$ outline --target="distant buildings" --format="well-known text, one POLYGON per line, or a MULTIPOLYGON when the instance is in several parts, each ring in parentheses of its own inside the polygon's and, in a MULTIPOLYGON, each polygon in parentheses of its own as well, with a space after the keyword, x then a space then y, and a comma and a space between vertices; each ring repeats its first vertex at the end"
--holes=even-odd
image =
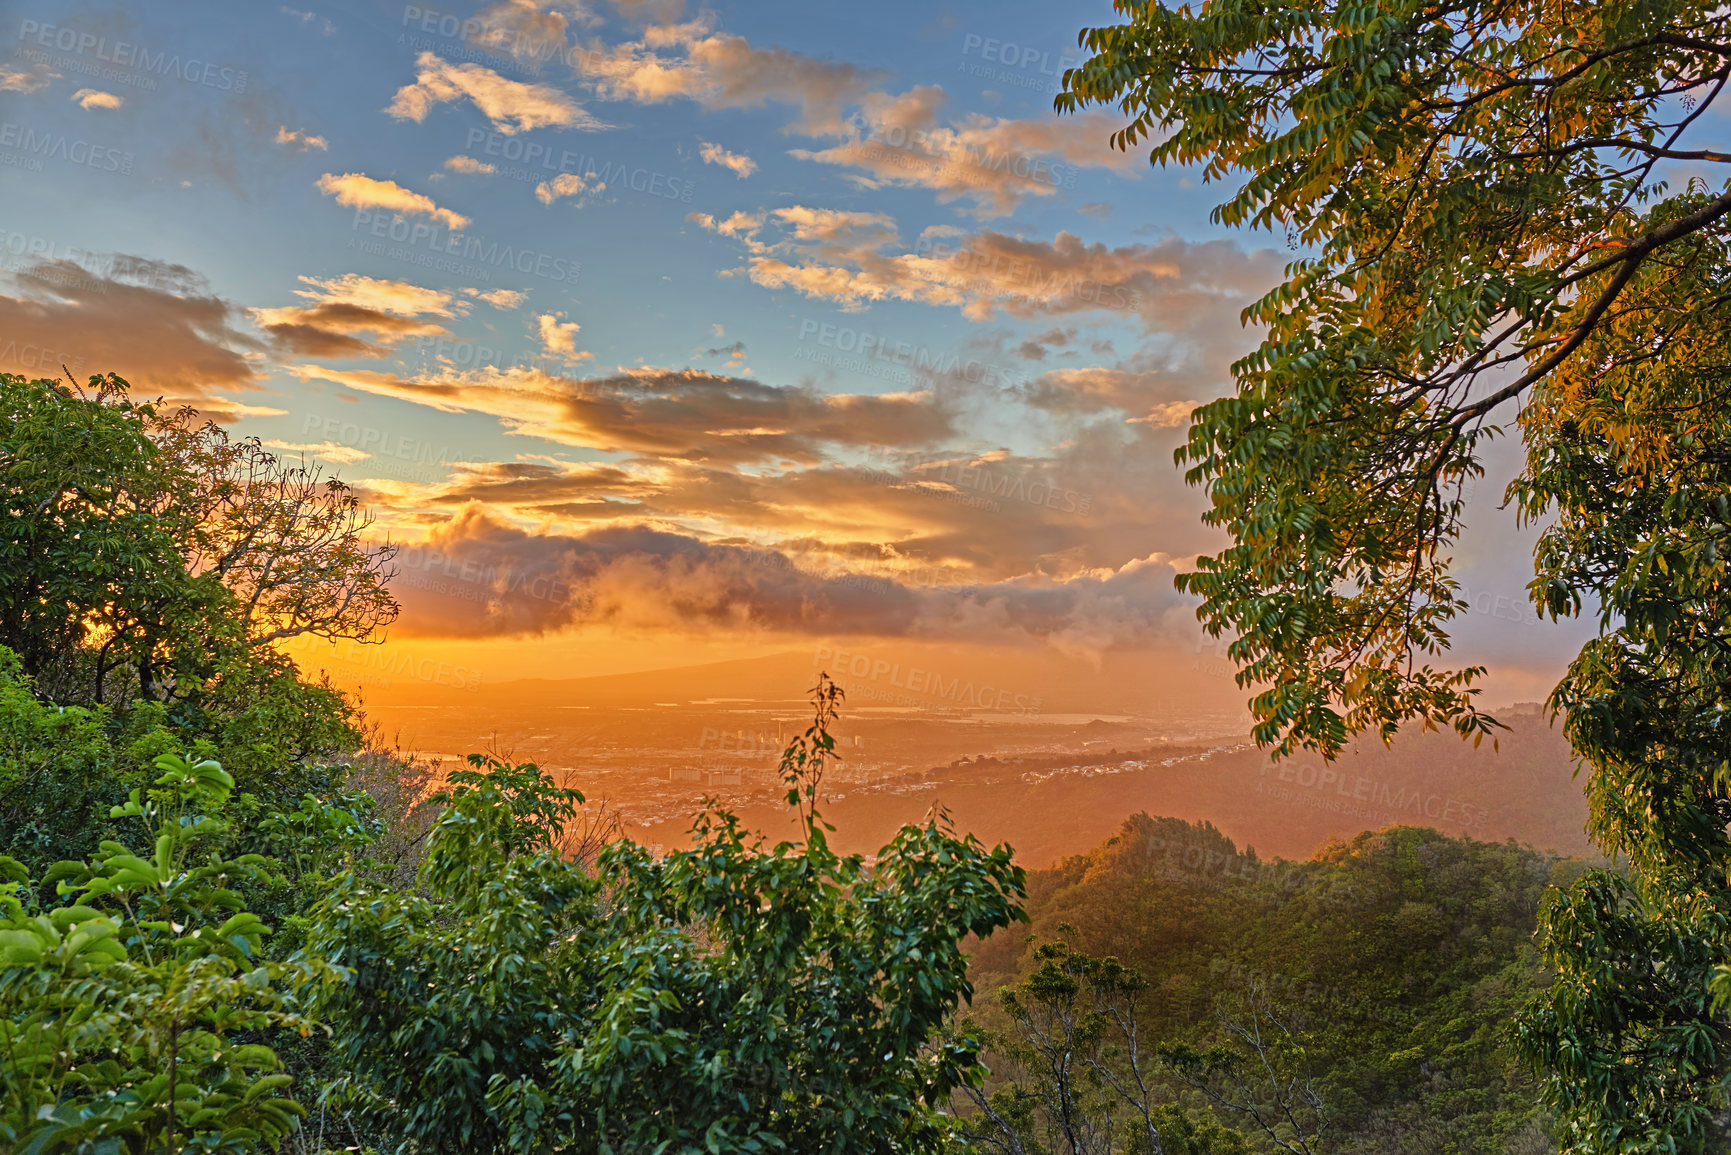
POLYGON ((676 781, 700 782, 709 785, 740 785, 744 779, 740 770, 724 770, 720 771, 691 768, 671 768, 669 772, 669 781, 676 781))

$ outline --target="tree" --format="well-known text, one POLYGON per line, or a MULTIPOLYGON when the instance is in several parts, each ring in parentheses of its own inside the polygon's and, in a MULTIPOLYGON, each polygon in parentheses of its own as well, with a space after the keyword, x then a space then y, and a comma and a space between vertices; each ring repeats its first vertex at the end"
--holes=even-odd
MULTIPOLYGON (((977 982, 1015 992, 1016 1015, 998 1000, 977 1013, 990 1032, 986 1061, 994 1075, 983 1091, 1027 1152, 1063 1149, 1046 1131, 1059 1064, 1024 1050, 1037 1036, 1042 1055, 1066 1057, 1072 1094, 1094 1116, 1110 1111, 1112 1128, 1094 1119, 1093 1135, 1111 1138, 1113 1151, 1145 1148, 1141 1113, 1094 1076, 1100 1061, 1121 1087, 1149 1087, 1148 1102, 1185 1113, 1189 1134, 1170 1117, 1155 1120, 1166 1155, 1191 1155, 1205 1128, 1224 1125, 1256 1152, 1278 1149, 1253 1118, 1204 1093, 1252 1107, 1278 1127, 1288 1105, 1314 1149, 1415 1154, 1550 1150, 1535 1075, 1520 1062, 1507 1030, 1511 1017, 1545 984, 1532 939, 1542 895, 1584 868, 1516 845, 1449 838, 1433 830, 1396 827, 1333 841, 1304 863, 1267 859, 1256 872, 1166 869, 1164 851, 1173 846, 1218 847, 1227 862, 1244 863, 1233 844, 1207 826, 1135 816, 1100 847, 1029 875, 1027 907, 1034 936, 993 936, 973 954, 977 982), (1301 1104, 1312 1094, 1326 1106, 1325 1119, 1309 1117, 1301 1104), (1259 1028, 1274 1080, 1249 1038, 1259 1028), (1267 1020, 1270 1008, 1292 1037, 1267 1020), (1325 1141, 1310 1139, 1326 1121, 1325 1141)), ((979 1105, 965 1110, 982 1150, 1017 1151, 979 1105)))
POLYGON ((181 744, 167 728, 165 712, 158 706, 135 709, 120 723, 106 707, 53 707, 42 702, 22 675, 17 656, 0 647, 0 853, 12 857, 38 878, 58 861, 87 858, 102 842, 121 837, 121 824, 110 812, 125 803, 132 788, 149 784, 149 768, 157 755, 180 752, 181 744))
MULTIPOLYGON (((1585 362, 1582 342, 1640 305, 1629 291, 1642 271, 1688 236, 1724 233, 1731 193, 1665 192, 1660 163, 1731 164, 1731 154, 1688 145, 1731 72, 1731 16, 1700 0, 1342 4, 1224 0, 1197 11, 1120 2, 1131 22, 1081 33, 1092 56, 1067 74, 1059 108, 1115 101, 1133 120, 1113 141, 1124 149, 1155 136, 1153 163, 1200 164, 1207 179, 1242 181, 1213 217, 1223 225, 1280 228, 1306 250, 1245 319, 1269 327, 1261 347, 1234 366, 1237 394, 1201 408, 1179 457, 1215 502, 1205 519, 1230 531, 1234 543, 1181 582, 1200 596, 1211 633, 1233 632, 1243 680, 1269 686, 1254 702, 1260 741, 1338 751, 1346 734, 1415 717, 1452 721, 1470 733, 1489 724, 1470 702, 1474 672, 1409 668, 1414 654, 1438 652, 1459 602, 1446 576, 1447 548, 1459 530, 1461 482, 1480 473, 1475 449, 1497 430, 1487 421, 1519 400, 1560 395, 1554 371, 1585 362)), ((1709 291, 1669 318, 1668 343, 1720 316, 1726 303, 1709 291)), ((1645 364, 1654 348, 1620 347, 1619 363, 1645 364)))
POLYGON ((1558 976, 1546 1004, 1522 1022, 1526 1052, 1556 1071, 1551 1094, 1587 1150, 1665 1150, 1669 1142, 1703 1145, 1716 1133, 1731 1102, 1723 1082, 1731 1056, 1731 1027, 1709 1000, 1707 987, 1731 940, 1731 886, 1727 882, 1731 736, 1726 730, 1731 681, 1731 597, 1723 562, 1731 534, 1731 365, 1726 359, 1731 321, 1723 312, 1685 324, 1701 298, 1731 285, 1731 249, 1722 238, 1696 235, 1647 262, 1630 287, 1635 301, 1582 343, 1581 358, 1558 368, 1555 386, 1529 406, 1529 469, 1513 486, 1523 510, 1556 518, 1539 541, 1537 588, 1563 609, 1577 609, 1584 594, 1599 600, 1602 631, 1577 655, 1554 694, 1575 748, 1592 772, 1586 785, 1597 842, 1630 864, 1630 877, 1596 871, 1549 905, 1542 945, 1558 976), (1651 342, 1646 360, 1620 356, 1651 342))
POLYGON ((388 591, 396 547, 368 542, 372 520, 349 485, 323 476, 319 467, 288 461, 267 451, 256 438, 233 439, 217 424, 200 420, 195 409, 183 408, 151 422, 151 439, 185 471, 173 513, 179 517, 175 535, 190 572, 214 575, 234 595, 246 644, 253 648, 304 634, 325 638, 367 640, 395 619, 399 607, 388 591))
POLYGON ((1252 985, 1246 992, 1236 1013, 1221 1012, 1220 1022, 1225 1038, 1223 1044, 1203 1050, 1181 1045, 1162 1054, 1183 1081, 1200 1092, 1210 1104, 1230 1117, 1244 1117, 1275 1150, 1292 1155, 1313 1155, 1322 1149, 1328 1120, 1321 1095, 1317 1091, 1303 1042, 1288 1014, 1277 1010, 1263 991, 1252 985))
POLYGON ((1007 849, 953 836, 939 820, 902 830, 868 870, 861 857, 835 855, 812 803, 834 743, 826 728, 839 694, 827 681, 819 686, 817 719, 784 758, 791 802, 802 818, 804 840, 768 846, 747 836, 730 813, 705 813, 694 826, 694 847, 657 858, 635 843, 613 842, 587 867, 557 849, 584 806, 579 792, 557 788, 539 768, 476 757, 456 775, 412 893, 382 889, 339 874, 313 916, 308 950, 351 971, 320 1003, 333 1031, 333 1068, 343 1073, 327 1094, 425 1151, 500 1152, 646 1150, 940 1151, 946 1127, 935 1109, 978 1072, 978 1040, 967 1036, 929 1045, 960 1001, 971 997, 961 940, 990 933, 1019 917, 1023 875, 1007 849))
POLYGON ((1725 561, 1731 434, 1723 350, 1731 302, 1724 251, 1731 191, 1696 175, 1678 190, 1665 183, 1679 162, 1713 174, 1731 155, 1699 142, 1731 73, 1731 13, 1698 0, 1331 3, 1214 0, 1199 10, 1119 3, 1127 23, 1081 33, 1092 56, 1067 74, 1059 108, 1116 102, 1132 120, 1115 144, 1150 143, 1154 163, 1201 164, 1205 178, 1235 182, 1217 222, 1283 230, 1302 254, 1244 318, 1267 328, 1260 347, 1233 366, 1235 394, 1199 408, 1179 458, 1213 502, 1204 520, 1229 532, 1232 544, 1181 578, 1212 635, 1230 634, 1262 742, 1281 756, 1303 746, 1338 755, 1349 735, 1417 720, 1481 738, 1497 724, 1474 703, 1481 669, 1434 668, 1462 602, 1448 568, 1482 445, 1511 417, 1527 447, 1527 467, 1509 491, 1525 519, 1556 519, 1540 543, 1531 596, 1552 617, 1599 610, 1601 628, 1550 698, 1590 774, 1594 834, 1634 872, 1629 891, 1595 875, 1550 909, 1543 936, 1559 982, 1522 1029, 1530 1053, 1552 1065, 1548 1094, 1581 1151, 1700 1150, 1728 1061, 1726 1022, 1704 1000, 1705 958, 1726 958, 1728 774, 1725 561), (1635 940, 1664 950, 1655 987, 1626 948, 1635 940))
POLYGON ((88 389, 0 374, 0 411, 7 419, 0 450, 0 643, 13 649, 41 688, 58 700, 105 700, 116 670, 130 671, 129 688, 145 701, 188 696, 229 666, 266 662, 269 643, 301 634, 332 638, 371 638, 397 615, 388 588, 394 547, 368 542, 370 521, 347 485, 269 454, 255 438, 236 440, 189 408, 162 415, 154 405, 131 401, 127 383, 117 376, 91 377, 88 389))
POLYGON ((961 1127, 968 1139, 1006 1155, 1051 1151, 1069 1155, 1103 1155, 1121 1149, 1153 1155, 1243 1155, 1248 1150, 1241 1135, 1213 1123, 1197 1124, 1175 1105, 1162 1056, 1147 1034, 1139 1002, 1147 979, 1113 957, 1093 958, 1061 941, 1040 943, 1033 953, 1038 966, 1025 980, 999 991, 998 1000, 1011 1023, 1010 1030, 989 1036, 994 1057, 1004 1062, 1005 1083, 990 1094, 981 1086, 966 1085, 960 1090, 975 1112, 961 1127))
POLYGON ((157 515, 171 501, 172 487, 159 450, 147 435, 151 408, 130 401, 119 378, 91 378, 94 398, 78 397, 53 382, 0 374, 0 579, 0 642, 17 654, 29 676, 47 675, 75 653, 91 649, 96 667, 95 694, 99 702, 107 664, 123 655, 149 669, 160 645, 172 645, 186 618, 165 619, 163 606, 203 609, 204 593, 181 567, 176 541, 157 515))

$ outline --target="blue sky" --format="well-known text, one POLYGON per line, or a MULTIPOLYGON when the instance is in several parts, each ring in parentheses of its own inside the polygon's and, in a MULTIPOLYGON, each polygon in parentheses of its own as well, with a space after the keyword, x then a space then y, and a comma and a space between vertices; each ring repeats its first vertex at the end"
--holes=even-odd
MULTIPOLYGON (((613 669, 756 651, 821 634, 1047 647, 1074 657, 1123 646, 1196 651, 1192 610, 1171 589, 1172 574, 1215 545, 1171 460, 1191 408, 1228 388, 1227 364, 1254 342, 1237 315, 1290 258, 1279 238, 1226 233, 1208 223, 1219 190, 1108 147, 1112 110, 1056 117, 1051 100, 1083 24, 1111 22, 1110 5, 724 4, 696 8, 671 0, 418 5, 357 0, 339 4, 9 5, 0 52, 0 369, 122 373, 142 392, 182 399, 291 455, 306 454, 355 483, 412 561, 482 575, 407 587, 395 644, 459 650, 493 670, 519 670, 580 652, 613 669), (557 575, 568 596, 525 599, 521 574, 557 575)), ((1490 596, 1461 632, 1528 694, 1557 662, 1552 636, 1507 628, 1523 597, 1526 539, 1501 529, 1466 548, 1468 588, 1490 596)))

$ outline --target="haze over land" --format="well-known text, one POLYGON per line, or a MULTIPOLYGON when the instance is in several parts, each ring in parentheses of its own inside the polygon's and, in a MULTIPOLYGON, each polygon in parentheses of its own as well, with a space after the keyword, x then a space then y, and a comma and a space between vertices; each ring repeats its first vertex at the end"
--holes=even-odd
POLYGON ((1043 655, 1010 654, 991 664, 965 665, 937 650, 899 652, 928 665, 852 662, 858 654, 822 646, 772 657, 601 678, 483 683, 471 689, 378 687, 368 697, 368 713, 401 748, 454 765, 468 750, 488 750, 535 762, 619 812, 636 838, 664 845, 682 844, 691 815, 710 797, 739 812, 752 827, 778 833, 789 825, 776 764, 786 741, 810 724, 810 705, 787 688, 805 685, 826 667, 849 696, 837 731, 842 759, 826 776, 825 811, 843 848, 870 854, 904 822, 918 821, 935 804, 986 842, 1009 841, 1029 866, 1042 866, 1096 846, 1135 811, 1213 823, 1241 845, 1288 857, 1306 857, 1329 837, 1395 824, 1420 825, 1486 840, 1512 839, 1568 854, 1591 853, 1583 831, 1586 810, 1565 741, 1528 702, 1504 711, 1512 729, 1475 749, 1452 734, 1403 734, 1390 749, 1363 741, 1332 766, 1305 755, 1275 765, 1251 744, 1236 694, 1171 655, 1109 658, 1100 668, 1043 655), (1027 695, 1023 682, 1053 687, 1050 698, 1027 695))

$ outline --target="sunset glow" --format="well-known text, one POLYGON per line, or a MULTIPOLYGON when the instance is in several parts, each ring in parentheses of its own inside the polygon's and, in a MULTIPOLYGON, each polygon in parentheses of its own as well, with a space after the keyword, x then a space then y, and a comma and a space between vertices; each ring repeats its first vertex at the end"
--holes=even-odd
MULTIPOLYGON (((503 3, 453 11, 377 0, 310 11, 203 4, 150 9, 24 6, 3 30, 1 369, 54 376, 111 371, 355 484, 399 554, 393 591, 404 607, 379 654, 303 640, 296 660, 389 699, 450 681, 587 676, 806 650, 839 639, 896 655, 934 644, 986 665, 1002 650, 1096 670, 1107 653, 1156 654, 1222 709, 1237 701, 1223 644, 1203 637, 1171 578, 1217 542, 1198 522, 1203 500, 1171 463, 1195 405, 1228 389, 1228 364, 1255 344, 1239 312, 1275 282, 1290 253, 1280 237, 1228 234, 1207 222, 1220 189, 1110 146, 1119 121, 1104 111, 1059 118, 1051 105, 1086 11, 1017 4, 986 14, 894 4, 848 15, 803 4, 503 3)), ((1472 612, 1457 633, 1463 660, 1487 662, 1504 697, 1541 693, 1567 648, 1533 621, 1521 578, 1527 547, 1503 518, 1462 559, 1472 612)))

